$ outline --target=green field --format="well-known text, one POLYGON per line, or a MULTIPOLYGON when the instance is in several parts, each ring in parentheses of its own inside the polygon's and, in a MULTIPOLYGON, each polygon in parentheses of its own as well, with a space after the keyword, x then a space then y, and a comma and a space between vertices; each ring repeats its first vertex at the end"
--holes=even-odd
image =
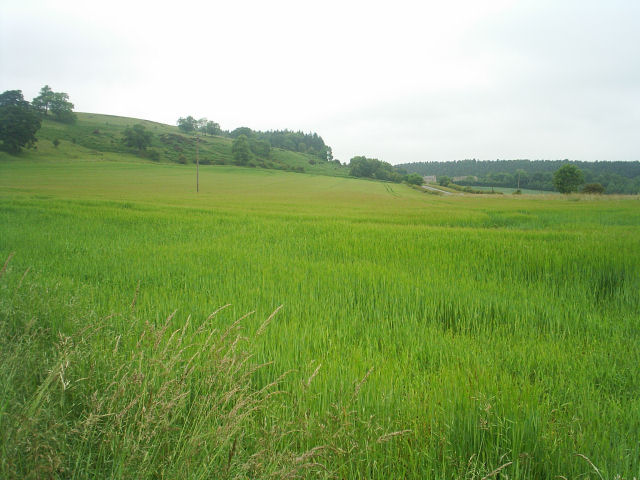
POLYGON ((63 160, 66 141, 56 153, 42 140, 37 151, 18 158, 0 156, 0 257, 10 259, 0 279, 0 478, 15 478, 399 478, 640 478, 640 201, 639 197, 536 196, 432 196, 402 185, 354 179, 215 165, 200 167, 200 194, 195 194, 195 165, 152 164, 122 155, 74 153, 78 158, 63 160), (283 305, 264 328, 260 327, 278 306, 283 305), (210 314, 225 304, 232 304, 208 320, 210 314))

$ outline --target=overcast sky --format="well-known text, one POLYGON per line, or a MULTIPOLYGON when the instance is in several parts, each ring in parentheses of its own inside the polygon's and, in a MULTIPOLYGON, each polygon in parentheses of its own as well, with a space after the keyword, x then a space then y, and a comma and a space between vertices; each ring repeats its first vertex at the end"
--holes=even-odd
POLYGON ((68 93, 77 111, 122 115, 174 124, 179 116, 207 117, 229 130, 243 125, 256 129, 291 129, 318 132, 342 162, 361 154, 394 163, 472 158, 487 159, 508 158, 598 160, 640 160, 640 0, 563 0, 313 1, 296 0, 244 1, 67 1, 5 0, 0 3, 0 91, 19 88, 30 101, 44 84, 68 93))

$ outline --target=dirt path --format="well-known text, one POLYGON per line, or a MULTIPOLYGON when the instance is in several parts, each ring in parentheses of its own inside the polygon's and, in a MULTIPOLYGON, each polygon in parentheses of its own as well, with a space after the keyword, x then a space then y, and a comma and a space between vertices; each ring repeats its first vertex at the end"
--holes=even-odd
POLYGON ((427 190, 437 192, 446 195, 453 195, 453 193, 430 186, 426 185, 422 185, 422 188, 427 190))

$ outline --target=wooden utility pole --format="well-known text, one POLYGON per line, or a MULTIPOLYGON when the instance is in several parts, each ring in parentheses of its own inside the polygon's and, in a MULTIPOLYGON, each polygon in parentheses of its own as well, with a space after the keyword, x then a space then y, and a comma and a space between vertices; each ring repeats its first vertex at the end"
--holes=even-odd
POLYGON ((197 194, 199 191, 199 137, 197 133, 196 134, 196 169, 197 173, 196 178, 196 186, 197 194))

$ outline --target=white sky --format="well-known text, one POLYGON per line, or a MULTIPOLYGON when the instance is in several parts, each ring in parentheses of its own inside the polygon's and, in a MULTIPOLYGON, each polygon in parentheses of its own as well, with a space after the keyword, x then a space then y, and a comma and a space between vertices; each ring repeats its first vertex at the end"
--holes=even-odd
POLYGON ((246 1, 73 1, 1 0, 0 5, 0 91, 19 88, 30 101, 44 84, 69 94, 78 111, 123 115, 174 124, 179 116, 208 117, 230 130, 243 125, 256 129, 291 129, 318 132, 342 162, 361 154, 395 163, 472 158, 507 158, 599 160, 640 160, 640 0, 561 0, 315 1, 294 0, 246 1))

